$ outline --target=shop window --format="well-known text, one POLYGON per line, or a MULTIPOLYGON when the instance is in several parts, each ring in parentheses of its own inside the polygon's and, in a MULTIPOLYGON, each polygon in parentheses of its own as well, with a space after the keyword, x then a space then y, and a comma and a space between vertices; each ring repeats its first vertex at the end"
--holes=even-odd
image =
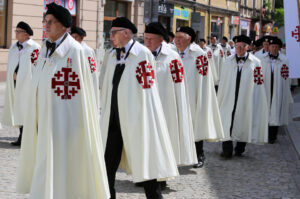
POLYGON ((5 47, 6 39, 6 31, 7 27, 6 29, 7 19, 7 0, 0 0, 0 47, 5 47))
POLYGON ((109 33, 111 26, 113 20, 117 17, 125 17, 127 16, 127 12, 128 4, 127 2, 116 1, 112 0, 107 0, 104 9, 104 23, 103 32, 105 40, 105 47, 108 48, 110 47, 109 40, 109 33))

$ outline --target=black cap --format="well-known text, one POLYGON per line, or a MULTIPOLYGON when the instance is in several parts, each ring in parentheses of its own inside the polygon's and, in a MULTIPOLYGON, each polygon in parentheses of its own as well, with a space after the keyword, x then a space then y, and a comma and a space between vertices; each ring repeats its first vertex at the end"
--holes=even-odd
POLYGON ((279 38, 275 36, 273 37, 268 38, 270 39, 269 42, 270 45, 275 44, 280 46, 281 48, 282 46, 282 42, 280 38, 279 40, 279 38))
POLYGON ((128 29, 130 29, 134 35, 135 34, 137 33, 137 29, 135 25, 129 20, 125 17, 118 17, 112 21, 112 26, 110 27, 122 27, 128 29))
POLYGON ((72 17, 69 11, 65 8, 61 6, 54 3, 49 3, 51 4, 47 4, 47 10, 46 15, 51 14, 65 27, 68 28, 72 25, 72 17))
POLYGON ((202 39, 199 39, 199 43, 201 41, 205 43, 206 43, 206 40, 204 38, 200 38, 202 39))
POLYGON ((31 37, 33 35, 33 31, 30 26, 26 23, 22 21, 17 24, 17 28, 19 28, 25 30, 27 34, 29 34, 31 37))
POLYGON ((264 36, 260 39, 262 39, 262 43, 265 42, 269 42, 272 37, 273 36, 264 36))
POLYGON ((148 33, 160 35, 168 42, 169 38, 166 30, 160 22, 152 22, 147 25, 145 29, 145 33, 148 33))
POLYGON ((240 36, 235 36, 233 39, 233 40, 235 43, 242 42, 243 42, 249 45, 251 44, 251 40, 248 36, 242 35, 238 35, 240 36))
POLYGON ((228 42, 228 38, 224 36, 223 37, 222 39, 226 41, 227 42, 228 42))
POLYGON ((195 31, 191 28, 187 26, 185 26, 177 28, 176 32, 182 32, 188 34, 190 37, 191 35, 191 43, 195 41, 196 35, 195 31))
POLYGON ((70 34, 74 34, 75 33, 81 36, 85 37, 86 35, 86 31, 79 27, 75 26, 74 25, 71 29, 71 30, 70 34))
POLYGON ((171 31, 169 31, 168 34, 168 36, 170 36, 174 38, 175 36, 173 32, 171 31))

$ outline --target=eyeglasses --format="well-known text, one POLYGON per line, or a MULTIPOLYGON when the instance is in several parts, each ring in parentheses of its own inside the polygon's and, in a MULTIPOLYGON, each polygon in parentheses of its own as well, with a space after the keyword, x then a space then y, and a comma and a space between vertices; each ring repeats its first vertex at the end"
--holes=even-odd
POLYGON ((26 31, 22 30, 15 30, 15 33, 27 32, 26 31))
POLYGON ((43 25, 48 25, 46 24, 51 25, 57 23, 57 21, 48 20, 50 21, 48 21, 44 20, 42 21, 43 25))
POLYGON ((113 30, 109 31, 110 36, 111 35, 115 35, 117 32, 122 31, 127 29, 124 28, 122 29, 113 30))

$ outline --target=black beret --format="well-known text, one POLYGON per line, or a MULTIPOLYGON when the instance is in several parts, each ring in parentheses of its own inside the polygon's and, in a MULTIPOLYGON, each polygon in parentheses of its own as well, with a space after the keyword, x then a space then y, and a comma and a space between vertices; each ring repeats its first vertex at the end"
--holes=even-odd
POLYGON ((206 40, 204 38, 200 38, 202 39, 199 39, 199 43, 201 41, 205 43, 206 43, 206 40))
POLYGON ((168 36, 170 36, 174 38, 175 36, 173 32, 171 31, 169 31, 168 34, 168 36))
POLYGON ((176 32, 182 32, 188 34, 190 37, 191 35, 191 43, 195 41, 196 35, 195 31, 191 28, 187 26, 185 26, 177 28, 176 32))
POLYGON ((222 39, 226 41, 227 42, 228 42, 228 38, 224 36, 222 39))
POLYGON ((263 46, 262 45, 263 39, 261 38, 255 41, 254 42, 253 44, 257 47, 263 46))
POLYGON ((65 27, 68 28, 72 25, 72 17, 69 11, 65 8, 61 6, 54 3, 51 3, 46 5, 47 6, 47 10, 46 15, 51 14, 65 27))
POLYGON ((86 35, 86 31, 79 27, 75 26, 74 25, 71 29, 71 30, 70 34, 74 34, 75 33, 81 36, 85 37, 86 35))
POLYGON ((160 35, 164 38, 164 40, 168 41, 169 39, 168 35, 166 30, 160 22, 152 22, 147 25, 145 29, 145 33, 148 33, 160 35))
POLYGON ((265 42, 269 42, 272 37, 270 36, 264 36, 260 39, 262 39, 262 43, 265 42))
POLYGON ((118 17, 112 21, 112 26, 110 27, 122 27, 128 29, 130 29, 134 35, 135 34, 137 33, 137 29, 135 25, 128 19, 125 17, 118 17))
POLYGON ((282 47, 282 43, 281 39, 278 39, 280 38, 273 36, 275 37, 270 37, 269 43, 270 45, 275 44, 280 45, 278 46, 282 47))
POLYGON ((249 45, 251 44, 251 40, 248 36, 242 35, 238 35, 240 36, 235 36, 233 39, 233 40, 235 43, 242 42, 243 42, 249 45))
POLYGON ((19 28, 25 30, 27 34, 29 34, 31 37, 33 35, 33 31, 30 26, 26 23, 22 21, 17 24, 17 28, 19 28))

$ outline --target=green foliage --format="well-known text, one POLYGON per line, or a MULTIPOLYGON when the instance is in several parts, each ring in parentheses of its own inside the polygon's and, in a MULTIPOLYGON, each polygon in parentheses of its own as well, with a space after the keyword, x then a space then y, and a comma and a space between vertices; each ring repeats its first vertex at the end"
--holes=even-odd
POLYGON ((275 3, 275 8, 283 8, 283 0, 276 0, 275 3))
POLYGON ((272 7, 270 0, 264 0, 263 2, 263 6, 266 10, 267 11, 271 11, 272 7))
POLYGON ((276 8, 275 10, 275 14, 274 19, 275 23, 279 26, 283 26, 284 24, 284 9, 282 8, 276 8))

